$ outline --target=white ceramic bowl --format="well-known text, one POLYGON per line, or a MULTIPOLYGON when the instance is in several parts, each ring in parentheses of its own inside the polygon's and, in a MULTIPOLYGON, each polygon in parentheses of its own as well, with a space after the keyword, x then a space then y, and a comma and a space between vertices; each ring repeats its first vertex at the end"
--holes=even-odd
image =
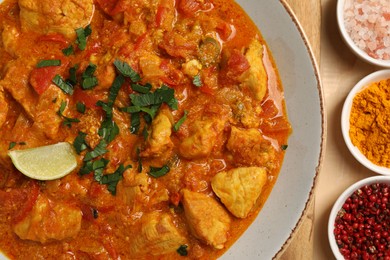
POLYGON ((347 198, 351 196, 356 190, 366 185, 370 185, 376 183, 383 183, 390 184, 390 176, 373 176, 375 177, 370 177, 357 182, 346 189, 338 198, 334 204, 329 217, 328 226, 328 237, 330 245, 334 255, 337 260, 343 260, 344 258, 340 252, 336 242, 335 236, 333 232, 334 230, 334 225, 336 217, 339 211, 342 207, 347 198))
POLYGON ((388 168, 379 166, 375 164, 368 160, 365 156, 357 147, 353 145, 349 135, 350 125, 349 121, 352 104, 353 99, 355 95, 371 83, 390 78, 390 70, 382 70, 373 73, 365 77, 358 82, 353 88, 348 95, 345 101, 342 112, 341 121, 342 134, 346 144, 348 148, 354 157, 362 164, 369 169, 377 173, 384 175, 390 175, 390 169, 388 168))
POLYGON ((345 42, 355 54, 363 60, 374 65, 383 67, 390 68, 390 60, 382 60, 376 59, 370 56, 364 51, 362 50, 355 44, 346 30, 344 22, 344 7, 346 0, 338 0, 337 5, 337 20, 339 29, 341 33, 342 37, 345 42))

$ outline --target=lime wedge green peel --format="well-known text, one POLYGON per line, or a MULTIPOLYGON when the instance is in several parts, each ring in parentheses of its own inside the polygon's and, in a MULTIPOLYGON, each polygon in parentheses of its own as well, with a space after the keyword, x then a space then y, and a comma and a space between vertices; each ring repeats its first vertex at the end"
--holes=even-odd
POLYGON ((7 153, 9 155, 15 167, 23 174, 31 178, 39 180, 54 180, 63 177, 73 171, 77 166, 77 161, 75 152, 71 144, 65 142, 61 142, 56 144, 21 150, 14 150, 7 153))

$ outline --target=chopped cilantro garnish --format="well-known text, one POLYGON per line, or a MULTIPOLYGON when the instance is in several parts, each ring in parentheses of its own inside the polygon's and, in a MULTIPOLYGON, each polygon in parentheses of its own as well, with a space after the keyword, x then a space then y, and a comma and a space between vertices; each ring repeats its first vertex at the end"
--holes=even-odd
POLYGON ((60 75, 56 74, 54 78, 53 77, 52 82, 60 88, 64 93, 72 95, 74 90, 72 85, 71 85, 64 81, 64 80, 60 75))
POLYGON ((90 63, 83 73, 82 74, 82 80, 81 85, 84 90, 88 89, 92 89, 94 87, 98 84, 98 79, 94 76, 94 72, 96 71, 97 66, 94 64, 90 63))
POLYGON ((85 104, 81 102, 77 102, 76 104, 76 108, 78 112, 84 114, 86 110, 86 108, 85 104))
POLYGON ((193 79, 192 83, 197 87, 201 87, 203 84, 201 79, 200 74, 198 74, 194 76, 193 79))
POLYGON ((104 169, 107 165, 109 161, 109 160, 102 158, 99 160, 95 160, 92 165, 92 167, 94 174, 94 179, 98 182, 100 183, 102 179, 103 175, 103 171, 104 169))
POLYGON ((131 114, 131 121, 130 132, 133 134, 137 134, 139 130, 141 124, 140 119, 140 113, 135 113, 131 114))
POLYGON ((144 85, 143 85, 132 83, 131 86, 132 90, 136 91, 137 92, 145 94, 149 92, 151 90, 152 86, 152 85, 148 83, 144 85))
POLYGON ((115 121, 110 118, 106 118, 102 123, 98 131, 98 134, 108 143, 114 140, 114 139, 119 133, 119 128, 115 121))
POLYGON ((187 117, 188 112, 185 109, 184 114, 175 124, 174 123, 173 129, 176 133, 177 132, 182 124, 183 124, 187 117))
POLYGON ((79 28, 75 30, 76 32, 77 37, 76 42, 77 45, 80 50, 85 50, 87 42, 87 38, 92 32, 90 25, 86 26, 88 27, 83 28, 79 28))
POLYGON ((51 66, 60 66, 61 64, 61 60, 55 59, 53 60, 43 60, 39 61, 36 67, 39 68, 51 66))
POLYGON ((188 255, 188 251, 187 250, 188 246, 186 245, 182 245, 176 250, 178 254, 182 256, 186 256, 188 255))
POLYGON ((69 69, 69 78, 65 81, 69 84, 73 86, 75 86, 77 83, 77 77, 76 73, 78 69, 78 65, 77 64, 75 65, 69 69))
POLYGON ((15 142, 10 142, 9 145, 8 150, 10 150, 15 147, 17 143, 15 142))
POLYGON ((76 118, 72 118, 64 116, 63 112, 65 111, 67 104, 67 102, 65 101, 61 101, 61 104, 59 110, 57 112, 58 115, 64 119, 65 120, 61 123, 64 125, 70 127, 72 123, 76 123, 80 122, 80 120, 76 118))
POLYGON ((98 101, 97 105, 102 107, 103 109, 106 113, 106 117, 102 123, 98 131, 99 135, 103 137, 106 141, 107 143, 112 141, 119 133, 119 128, 115 122, 112 118, 112 109, 116 98, 120 89, 120 88, 124 82, 124 78, 122 75, 118 75, 115 79, 109 91, 108 102, 98 101))
POLYGON ((115 195, 116 193, 116 189, 117 183, 122 179, 124 171, 132 167, 131 165, 128 165, 125 167, 121 164, 114 173, 110 174, 106 174, 102 176, 100 181, 98 181, 102 184, 106 184, 108 189, 112 195, 115 195))
POLYGON ((98 85, 98 79, 95 77, 89 77, 91 78, 87 78, 83 79, 81 85, 84 90, 91 89, 96 86, 98 85))
POLYGON ((97 145, 93 151, 91 151, 87 152, 83 160, 85 162, 89 161, 108 152, 107 148, 106 150, 107 144, 105 140, 100 140, 99 144, 97 145))
POLYGON ((85 137, 88 135, 85 133, 80 131, 75 139, 73 143, 73 145, 77 153, 79 154, 83 151, 88 148, 88 145, 86 144, 85 137))
POLYGON ((283 150, 287 150, 288 146, 289 145, 281 145, 281 149, 283 150))
POLYGON ((16 145, 26 145, 26 142, 10 142, 8 149, 9 150, 13 149, 16 145))
POLYGON ((74 49, 72 45, 70 45, 66 48, 62 49, 62 51, 65 56, 69 56, 73 54, 74 54, 74 49))
POLYGON ((132 82, 136 82, 140 81, 141 78, 139 74, 135 71, 125 62, 119 61, 121 60, 116 59, 114 62, 114 64, 117 69, 123 76, 128 77, 130 78, 132 82))
POLYGON ((83 175, 88 174, 92 172, 94 172, 94 176, 97 175, 103 175, 103 171, 107 164, 108 164, 109 160, 105 159, 106 158, 103 158, 93 161, 92 160, 84 163, 83 167, 79 170, 79 175, 83 175))
POLYGON ((149 171, 148 174, 155 178, 158 178, 163 176, 167 174, 170 170, 169 166, 165 165, 164 166, 160 168, 156 167, 153 167, 151 166, 149 171))
POLYGON ((130 94, 130 98, 133 105, 141 107, 144 107, 152 105, 160 105, 164 103, 168 104, 173 110, 177 109, 177 101, 174 96, 174 89, 170 88, 165 85, 162 85, 162 87, 158 89, 153 93, 139 94, 130 94))

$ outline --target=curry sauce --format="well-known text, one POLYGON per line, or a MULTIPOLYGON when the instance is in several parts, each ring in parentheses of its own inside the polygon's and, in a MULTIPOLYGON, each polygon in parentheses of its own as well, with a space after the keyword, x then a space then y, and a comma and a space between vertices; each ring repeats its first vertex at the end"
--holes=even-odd
POLYGON ((196 259, 215 259, 224 253, 248 227, 260 211, 270 193, 279 173, 291 128, 286 113, 282 86, 270 52, 259 31, 242 9, 234 1, 218 0, 5 0, 0 6, 0 250, 11 259, 175 259, 181 257, 196 259), (78 168, 62 178, 48 181, 37 181, 24 176, 12 164, 7 151, 38 147, 61 142, 71 143, 77 154, 78 168))

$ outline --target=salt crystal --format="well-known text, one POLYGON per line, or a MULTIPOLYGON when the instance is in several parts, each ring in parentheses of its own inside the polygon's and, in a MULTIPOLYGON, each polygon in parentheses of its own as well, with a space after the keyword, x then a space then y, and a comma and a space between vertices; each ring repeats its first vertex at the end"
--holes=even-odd
POLYGON ((348 33, 357 46, 372 57, 381 59, 390 60, 390 0, 345 0, 344 15, 345 26, 348 33))

